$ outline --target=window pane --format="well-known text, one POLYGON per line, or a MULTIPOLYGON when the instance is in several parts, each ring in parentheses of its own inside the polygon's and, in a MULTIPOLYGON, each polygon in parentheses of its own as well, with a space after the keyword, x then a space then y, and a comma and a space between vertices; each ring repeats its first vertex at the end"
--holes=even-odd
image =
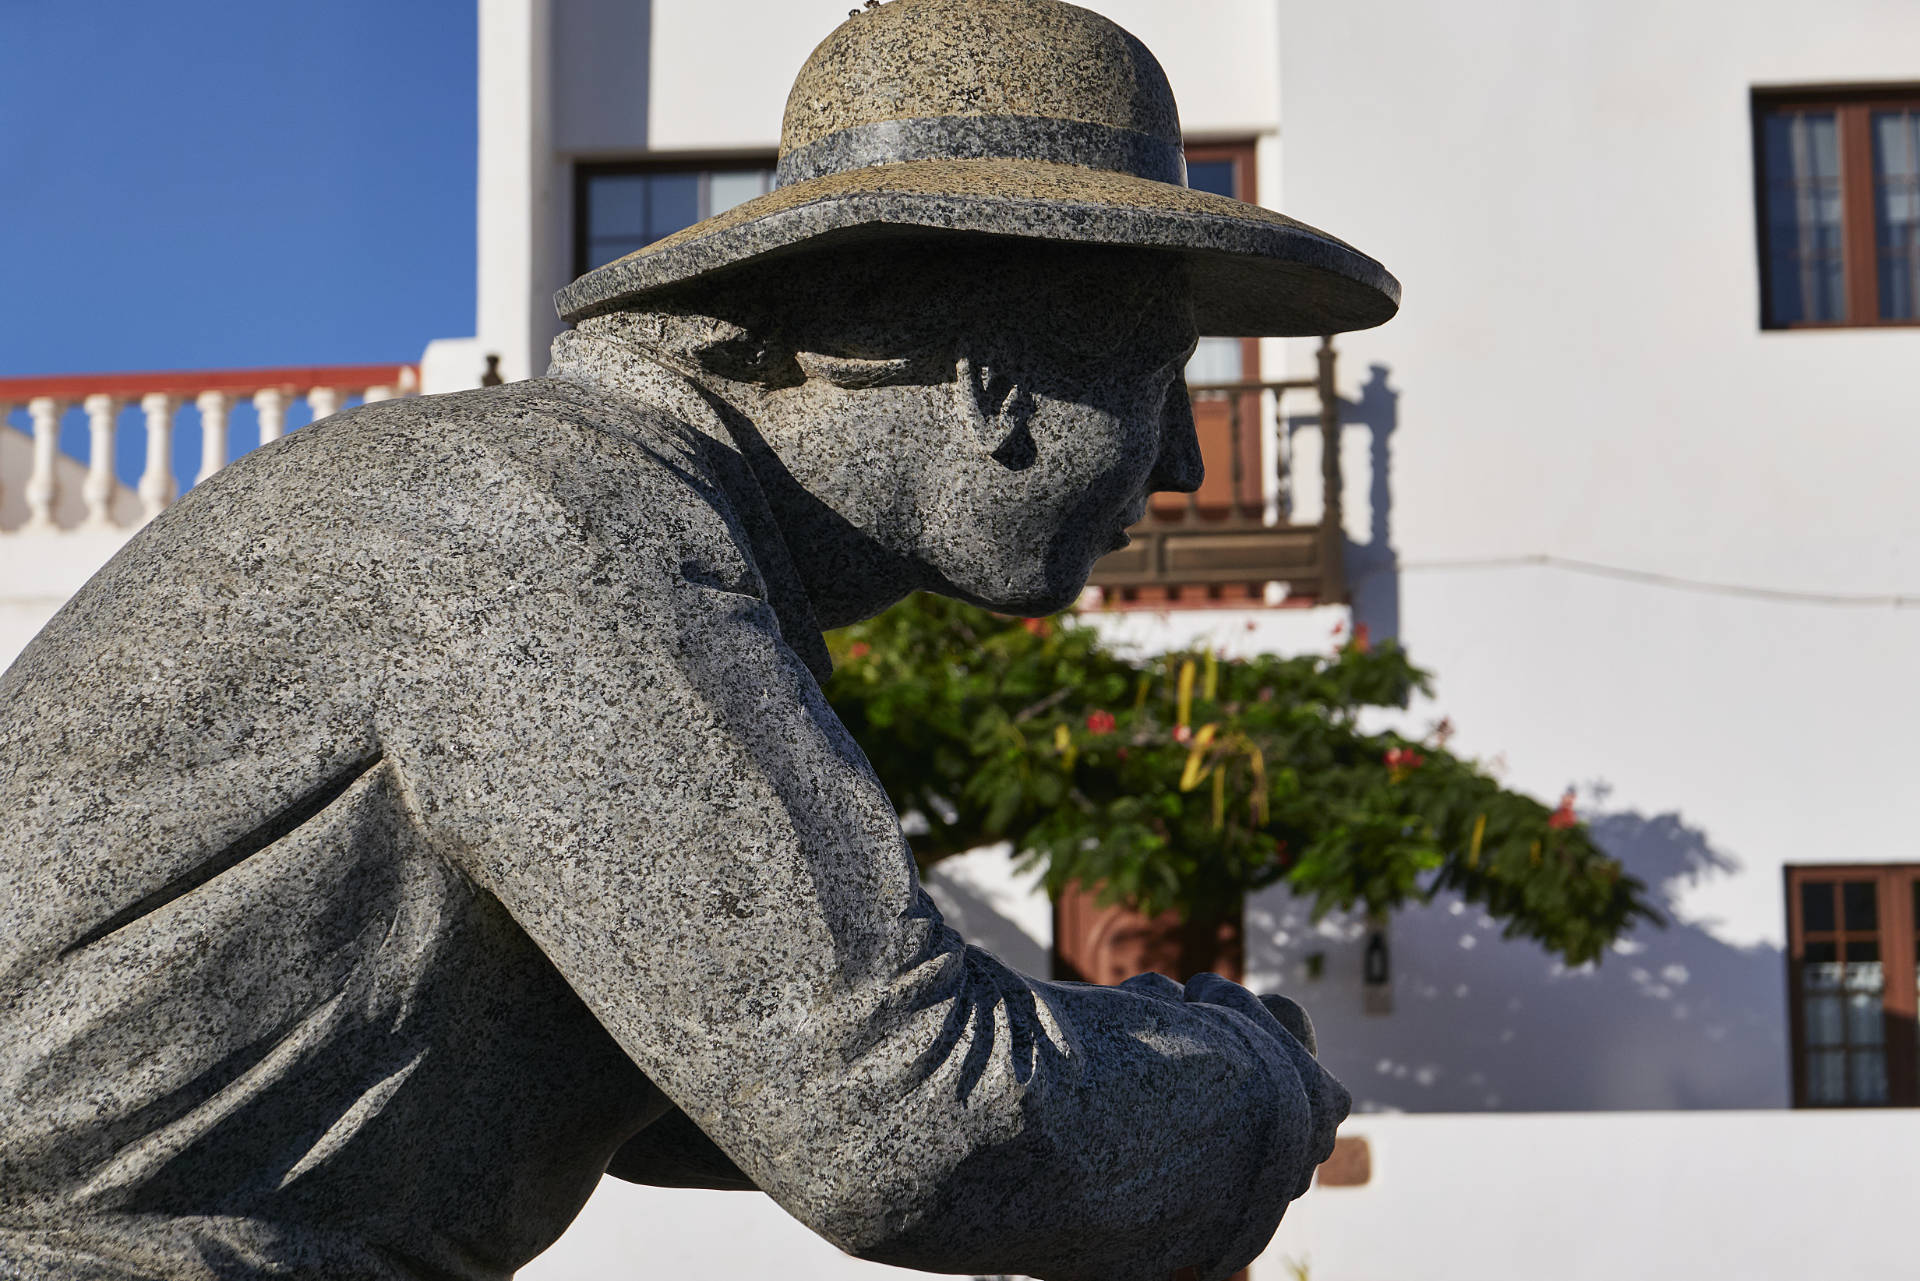
POLYGON ((1807 1060, 1807 1094, 1809 1102, 1817 1104, 1835 1104, 1846 1102, 1845 1057, 1843 1052, 1810 1053, 1807 1060))
POLYGON ((1842 1002, 1840 996, 1813 994, 1804 999, 1805 1042, 1810 1046, 1837 1046, 1845 1043, 1842 1002))
POLYGON ((1850 932, 1876 932, 1878 927, 1876 885, 1870 882, 1848 882, 1842 888, 1845 929, 1850 932))
POLYGON ((1881 1104, 1887 1101, 1888 1094, 1885 1058, 1882 1052, 1869 1051, 1852 1053, 1848 1057, 1850 1066, 1849 1101, 1860 1104, 1881 1104))
POLYGON ((1799 112, 1772 113, 1762 119, 1762 157, 1769 274, 1767 307, 1770 322, 1777 325, 1843 320, 1845 313, 1837 119, 1833 112, 1799 112))
POLYGON ((716 171, 710 175, 708 216, 719 213, 766 193, 769 189, 771 170, 716 171))
POLYGON ((1236 166, 1234 160, 1216 160, 1188 161, 1188 184, 1189 188, 1237 199, 1236 166))
POLYGON ((1832 932, 1836 927, 1835 900, 1836 886, 1831 882, 1818 882, 1806 881, 1800 885, 1803 930, 1807 932, 1832 932))
MULTIPOLYGON (((1845 966, 1829 961, 1819 962, 1810 962, 1803 967, 1803 989, 1810 992, 1840 991, 1843 986, 1845 966)), ((1810 945, 1808 951, 1812 952, 1815 947, 1824 947, 1827 952, 1833 952, 1833 944, 1821 945, 1810 945)))
POLYGON ((1809 964, 1809 973, 1815 968, 1815 963, 1829 963, 1838 960, 1837 944, 1830 942, 1809 942, 1804 948, 1804 958, 1809 964))
POLYGON ((588 234, 591 239, 616 238, 644 238, 647 201, 647 179, 640 175, 600 175, 591 179, 588 189, 588 234))
POLYGON ((1873 112, 1874 196, 1878 260, 1879 314, 1882 319, 1920 319, 1920 110, 1873 112))
POLYGON ((649 187, 646 232, 649 243, 672 234, 700 220, 700 182, 702 175, 696 172, 654 174, 646 176, 649 187))
POLYGON ((1851 966, 1863 962, 1878 962, 1880 958, 1878 942, 1873 940, 1856 941, 1850 940, 1845 945, 1845 959, 1851 966))
POLYGON ((1186 370, 1186 379, 1189 384, 1229 383, 1239 381, 1243 378, 1242 344, 1240 339, 1209 337, 1200 339, 1186 370))
POLYGON ((1880 992, 1850 991, 1847 1000, 1847 1041, 1854 1046, 1877 1046, 1883 1042, 1884 1024, 1880 992))

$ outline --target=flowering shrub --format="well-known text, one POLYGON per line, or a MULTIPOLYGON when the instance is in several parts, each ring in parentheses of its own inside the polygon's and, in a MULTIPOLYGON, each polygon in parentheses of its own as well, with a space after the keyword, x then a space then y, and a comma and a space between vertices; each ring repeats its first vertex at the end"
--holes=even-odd
POLYGON ((1386 912, 1450 888, 1504 922, 1508 937, 1529 937, 1573 964, 1595 959, 1639 918, 1658 919, 1640 884, 1593 844, 1566 795, 1555 810, 1503 788, 1480 767, 1446 749, 1452 728, 1444 721, 1422 741, 1360 731, 1355 720, 1362 707, 1400 707, 1430 681, 1393 641, 1372 641, 1360 627, 1330 655, 1226 661, 1203 651, 1135 661, 1106 650, 1093 630, 1064 615, 1051 621, 1007 619, 936 597, 920 596, 829 638, 840 665, 825 692, 870 759, 898 809, 926 828, 913 842, 922 864, 992 841, 1011 840, 1022 859, 1043 864, 1050 891, 1077 880, 1152 915, 1171 908, 1210 914, 1234 911, 1246 892, 1283 882, 1321 914, 1337 908, 1386 912))

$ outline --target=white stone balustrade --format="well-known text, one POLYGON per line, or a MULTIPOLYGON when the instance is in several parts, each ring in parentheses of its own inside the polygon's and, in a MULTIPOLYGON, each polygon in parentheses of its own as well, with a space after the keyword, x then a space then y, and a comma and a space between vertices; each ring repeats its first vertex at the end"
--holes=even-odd
POLYGON ((418 367, 406 364, 144 374, 118 374, 0 379, 0 536, 21 532, 52 533, 74 530, 128 530, 153 518, 177 499, 180 485, 206 482, 231 460, 234 411, 251 406, 261 445, 271 444, 287 432, 289 412, 304 398, 310 422, 329 416, 357 401, 371 402, 418 394, 418 367), (128 477, 118 451, 123 412, 136 404, 141 412, 124 426, 141 432, 144 463, 137 478, 128 477), (69 456, 61 451, 62 423, 70 410, 85 413, 85 456, 69 456), (175 472, 174 433, 186 433, 189 445, 198 426, 199 466, 189 479, 175 472))

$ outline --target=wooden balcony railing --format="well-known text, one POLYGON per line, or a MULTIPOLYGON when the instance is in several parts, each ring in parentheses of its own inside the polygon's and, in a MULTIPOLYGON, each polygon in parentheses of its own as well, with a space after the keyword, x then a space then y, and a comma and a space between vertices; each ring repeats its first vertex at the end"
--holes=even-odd
POLYGON ((1338 396, 1335 381, 1335 351, 1330 339, 1323 339, 1318 354, 1318 377, 1310 379, 1198 384, 1189 387, 1206 476, 1197 493, 1157 495, 1145 518, 1129 530, 1133 544, 1100 560, 1090 581, 1114 606, 1244 604, 1275 600, 1281 593, 1269 585, 1282 584, 1288 604, 1344 602, 1338 396), (1316 392, 1319 404, 1321 516, 1314 524, 1293 524, 1285 407, 1290 393, 1316 392))

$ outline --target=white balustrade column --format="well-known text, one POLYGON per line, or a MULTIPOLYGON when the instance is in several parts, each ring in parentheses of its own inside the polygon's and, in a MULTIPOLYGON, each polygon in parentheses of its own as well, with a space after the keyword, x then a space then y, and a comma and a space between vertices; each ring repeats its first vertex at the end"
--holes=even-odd
POLYGON ((329 387, 315 387, 306 394, 312 414, 312 421, 317 422, 337 412, 339 405, 339 394, 337 389, 329 387))
POLYGON ((141 399, 146 425, 146 465, 138 487, 143 506, 143 520, 152 520, 176 497, 177 489, 171 470, 172 417, 176 402, 172 396, 165 393, 150 393, 141 399))
POLYGON ((228 431, 228 417, 230 400, 226 393, 218 391, 207 391, 199 394, 195 402, 201 418, 202 446, 202 462, 196 477, 196 484, 206 481, 226 464, 229 454, 228 431))
MULTIPOLYGON (((8 420, 12 411, 15 406, 8 402, 0 401, 0 428, 4 428, 10 425, 8 420)), ((4 469, 0 469, 0 504, 3 504, 5 492, 5 483, 7 479, 4 469)))
POLYGON ((111 507, 116 487, 114 470, 117 423, 121 402, 111 395, 97 393, 87 397, 83 403, 89 422, 89 439, 88 472, 82 489, 87 509, 86 525, 90 528, 109 528, 113 523, 111 507))
POLYGON ((36 397, 27 404, 32 426, 33 443, 32 470, 24 492, 30 514, 26 529, 49 530, 55 528, 54 510, 58 497, 58 483, 56 469, 59 422, 65 404, 51 397, 36 397))
POLYGON ((282 390, 271 388, 258 391, 251 397, 258 416, 259 428, 259 444, 264 445, 281 438, 284 430, 286 398, 282 390))
POLYGON ((363 396, 363 404, 371 404, 392 399, 394 394, 392 388, 384 386, 376 386, 365 389, 363 396))

